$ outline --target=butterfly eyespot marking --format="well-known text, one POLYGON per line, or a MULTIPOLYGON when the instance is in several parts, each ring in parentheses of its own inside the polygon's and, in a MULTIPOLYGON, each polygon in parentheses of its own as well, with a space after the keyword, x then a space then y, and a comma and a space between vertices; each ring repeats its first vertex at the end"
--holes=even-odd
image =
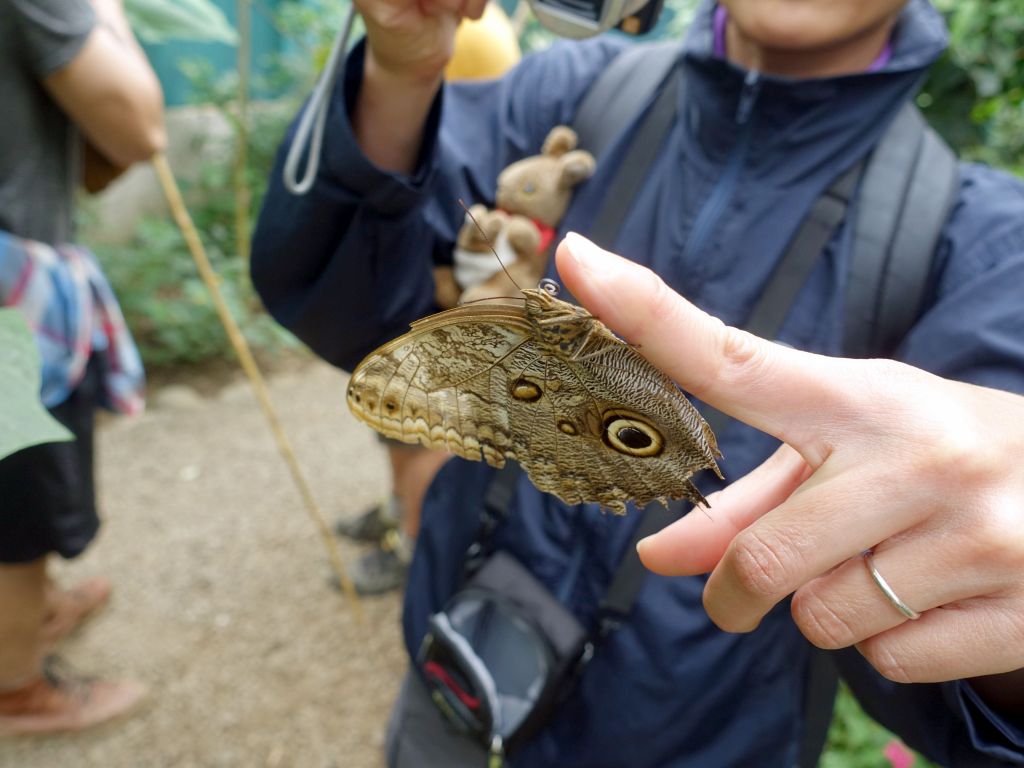
POLYGON ((388 400, 383 403, 385 409, 390 413, 393 413, 398 407, 396 402, 392 400, 388 400))
POLYGON ((510 389, 511 396, 517 400, 525 402, 535 402, 541 398, 543 391, 539 385, 528 379, 521 377, 512 382, 510 389))
POLYGON ((567 435, 574 436, 579 434, 577 427, 570 420, 560 420, 557 424, 558 429, 563 433, 567 435))
POLYGON ((607 415, 604 423, 603 440, 612 449, 625 455, 643 458, 659 456, 664 449, 664 440, 660 432, 650 424, 632 415, 612 413, 607 415))

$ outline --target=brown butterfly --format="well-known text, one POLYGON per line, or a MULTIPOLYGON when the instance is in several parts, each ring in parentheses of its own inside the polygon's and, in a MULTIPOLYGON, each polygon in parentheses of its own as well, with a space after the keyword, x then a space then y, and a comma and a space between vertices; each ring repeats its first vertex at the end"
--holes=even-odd
POLYGON ((372 352, 354 369, 347 392, 347 403, 356 417, 389 438, 447 450, 461 457, 502 467, 507 459, 518 461, 537 488, 570 504, 593 502, 623 514, 629 499, 642 505, 654 500, 683 499, 706 505, 705 499, 689 479, 697 471, 709 467, 722 477, 715 460, 720 457, 714 433, 674 383, 583 308, 558 299, 554 282, 546 279, 538 289, 523 289, 524 304, 477 304, 457 307, 416 321, 407 333, 372 352))

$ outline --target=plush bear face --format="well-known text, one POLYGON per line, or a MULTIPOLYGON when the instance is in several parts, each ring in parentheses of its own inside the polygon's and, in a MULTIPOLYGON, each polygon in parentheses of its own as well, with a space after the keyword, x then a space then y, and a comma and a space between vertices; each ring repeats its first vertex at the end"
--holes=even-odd
POLYGON ((509 213, 525 216, 549 227, 555 227, 565 214, 575 186, 592 175, 595 168, 594 158, 589 152, 574 149, 577 140, 574 132, 566 126, 556 126, 547 137, 541 154, 525 158, 508 166, 498 176, 496 198, 498 208, 509 213))
POLYGON ((522 215, 535 220, 549 227, 555 227, 563 217, 569 204, 574 187, 593 173, 593 160, 588 153, 573 151, 556 158, 544 155, 526 158, 510 165, 499 174, 496 201, 497 206, 503 211, 522 215))

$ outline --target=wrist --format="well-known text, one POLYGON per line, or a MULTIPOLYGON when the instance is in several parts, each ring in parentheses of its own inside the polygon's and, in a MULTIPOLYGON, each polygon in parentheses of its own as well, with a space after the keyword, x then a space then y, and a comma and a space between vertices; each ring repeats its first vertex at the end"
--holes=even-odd
POLYGON ((390 90, 396 93, 428 95, 432 99, 441 83, 447 60, 441 56, 434 61, 425 61, 412 66, 393 63, 376 52, 372 45, 367 45, 364 63, 364 82, 390 90))

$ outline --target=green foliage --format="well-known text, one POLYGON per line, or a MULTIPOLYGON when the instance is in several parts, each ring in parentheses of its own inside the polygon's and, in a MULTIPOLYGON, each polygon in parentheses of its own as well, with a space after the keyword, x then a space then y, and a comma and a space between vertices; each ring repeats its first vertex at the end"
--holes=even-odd
MULTIPOLYGON (((152 368, 201 363, 233 354, 207 289, 200 278, 179 230, 169 218, 148 217, 141 221, 133 241, 125 245, 99 246, 95 250, 115 290, 146 365, 152 368)), ((211 221, 217 217, 217 211, 199 207, 193 211, 208 223, 201 229, 211 263, 220 276, 220 287, 231 310, 251 346, 258 350, 272 350, 290 342, 290 337, 262 311, 248 279, 246 264, 226 248, 233 228, 211 221)))
POLYGON ((0 459, 24 448, 43 443, 70 440, 74 437, 44 409, 39 400, 40 376, 40 360, 34 341, 20 310, 0 307, 0 371, 4 371, 0 379, 0 459))
MULTIPOLYGON (((891 762, 884 756, 884 749, 896 737, 865 714, 844 684, 836 700, 836 706, 825 749, 818 768, 891 768, 891 762)), ((914 768, 932 768, 932 764, 916 753, 914 768)))
MULTIPOLYGON (((143 217, 132 241, 124 245, 98 245, 94 248, 115 290, 147 366, 158 367, 201 363, 233 354, 210 297, 175 223, 168 217, 143 217)), ((192 217, 214 268, 220 276, 220 288, 251 346, 258 351, 269 352, 296 342, 264 312, 249 279, 247 262, 238 255, 230 151, 206 151, 217 160, 203 164, 202 175, 194 184, 183 184, 192 217)), ((291 112, 259 107, 250 113, 250 149, 244 175, 253 191, 251 210, 254 217, 261 203, 276 148, 291 112)))
POLYGON ((918 101, 932 123, 965 158, 979 160, 1024 174, 1024 0, 933 0, 946 16, 950 29, 950 49, 936 64, 918 101))
POLYGON ((209 0, 125 0, 125 11, 134 32, 142 40, 148 43, 164 42, 170 39, 185 39, 200 42, 218 42, 233 45, 237 43, 237 34, 220 9, 209 0))

